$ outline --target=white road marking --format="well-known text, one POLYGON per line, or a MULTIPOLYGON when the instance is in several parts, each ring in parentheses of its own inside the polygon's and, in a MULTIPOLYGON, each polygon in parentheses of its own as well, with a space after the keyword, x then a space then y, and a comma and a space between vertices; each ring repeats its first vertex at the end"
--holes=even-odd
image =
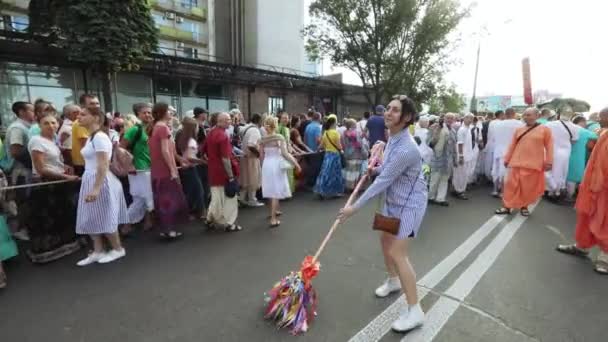
MULTIPOLYGON (((419 284, 429 288, 433 288, 437 285, 459 264, 470 254, 473 249, 483 241, 505 218, 504 216, 494 215, 489 219, 466 240, 449 255, 433 268, 422 278, 418 282, 419 284)), ((380 340, 386 333, 390 331, 390 326, 405 306, 405 298, 403 294, 400 297, 375 318, 366 326, 349 340, 349 342, 370 342, 380 340)), ((428 290, 421 288, 419 290, 419 300, 421 300, 427 295, 428 290)))
MULTIPOLYGON (((513 237, 521 227, 528 217, 518 215, 501 230, 500 232, 461 275, 445 293, 447 297, 441 297, 426 315, 425 325, 421 328, 408 333, 401 341, 429 342, 433 340, 450 318, 456 311, 460 305, 460 301, 463 301, 470 293, 504 250, 513 237)), ((538 202, 529 207, 530 212, 533 212, 538 202)))

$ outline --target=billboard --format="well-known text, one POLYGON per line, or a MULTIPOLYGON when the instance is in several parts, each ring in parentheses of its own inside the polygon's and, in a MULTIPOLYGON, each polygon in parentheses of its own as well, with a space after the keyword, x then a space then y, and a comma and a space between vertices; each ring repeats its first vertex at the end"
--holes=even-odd
POLYGON ((499 110, 503 110, 503 111, 507 108, 512 106, 512 96, 483 96, 477 98, 477 112, 495 112, 499 110))

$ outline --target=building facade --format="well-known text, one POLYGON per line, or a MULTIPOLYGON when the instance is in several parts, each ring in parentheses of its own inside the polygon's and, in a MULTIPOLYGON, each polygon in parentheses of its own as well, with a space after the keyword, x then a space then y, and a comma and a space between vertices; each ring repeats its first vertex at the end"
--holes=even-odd
MULTIPOLYGON (((303 23, 303 1, 247 0, 149 0, 151 12, 159 32, 159 51, 151 56, 138 72, 119 72, 112 79, 113 110, 123 113, 130 113, 132 104, 139 102, 167 102, 183 113, 198 105, 212 111, 227 111, 236 104, 247 115, 251 113, 275 113, 280 110, 296 113, 306 112, 311 107, 321 111, 360 116, 366 105, 361 106, 361 88, 343 85, 339 81, 320 78, 305 71, 304 43, 300 33, 303 23)), ((34 101, 39 98, 50 100, 59 111, 63 105, 75 102, 79 95, 85 92, 101 93, 101 81, 84 66, 70 63, 61 51, 52 51, 27 40, 25 35, 29 22, 27 14, 28 0, 0 0, 0 111, 3 127, 15 118, 10 109, 12 103, 19 100, 34 101)))

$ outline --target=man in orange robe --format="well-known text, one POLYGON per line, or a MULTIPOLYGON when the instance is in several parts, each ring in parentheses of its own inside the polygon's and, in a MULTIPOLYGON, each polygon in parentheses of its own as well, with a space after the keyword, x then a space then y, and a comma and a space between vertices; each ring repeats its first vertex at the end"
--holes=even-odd
POLYGON ((545 190, 545 180, 544 171, 551 170, 553 161, 553 143, 550 129, 536 122, 539 113, 536 108, 527 108, 523 115, 523 119, 526 125, 517 129, 514 135, 505 157, 504 163, 508 170, 503 193, 503 207, 497 210, 495 214, 510 214, 513 209, 520 209, 521 216, 529 216, 528 206, 538 200, 543 194, 545 190))
POLYGON ((577 216, 577 221, 575 235, 576 244, 566 245, 559 245, 556 249, 560 252, 572 255, 587 257, 590 248, 597 246, 601 249, 594 266, 595 271, 604 275, 608 275, 608 132, 608 107, 600 111, 600 136, 594 148, 589 161, 580 187, 576 204, 577 216))

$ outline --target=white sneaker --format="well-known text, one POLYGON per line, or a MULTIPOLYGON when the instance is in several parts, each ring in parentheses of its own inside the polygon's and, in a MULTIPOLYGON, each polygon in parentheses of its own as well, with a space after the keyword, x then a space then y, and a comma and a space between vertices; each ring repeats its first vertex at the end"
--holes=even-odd
POLYGON ((86 266, 97 262, 107 254, 103 253, 99 253, 91 252, 86 258, 81 260, 77 262, 77 266, 86 266))
POLYGON ((419 327, 423 325, 424 321, 424 313, 421 308, 419 303, 415 305, 410 307, 406 312, 401 314, 397 320, 391 326, 394 331, 399 332, 407 332, 419 327))
POLYGON ((121 250, 112 250, 104 255, 101 259, 97 261, 101 264, 109 263, 114 261, 125 256, 126 255, 126 251, 123 247, 121 250))
POLYGON ((383 284, 375 290, 375 293, 377 297, 383 298, 394 292, 398 292, 401 288, 400 283, 398 276, 393 278, 387 278, 383 284))
POLYGON ((251 207, 263 207, 264 205, 265 204, 258 201, 254 201, 252 202, 248 202, 247 205, 251 207))

